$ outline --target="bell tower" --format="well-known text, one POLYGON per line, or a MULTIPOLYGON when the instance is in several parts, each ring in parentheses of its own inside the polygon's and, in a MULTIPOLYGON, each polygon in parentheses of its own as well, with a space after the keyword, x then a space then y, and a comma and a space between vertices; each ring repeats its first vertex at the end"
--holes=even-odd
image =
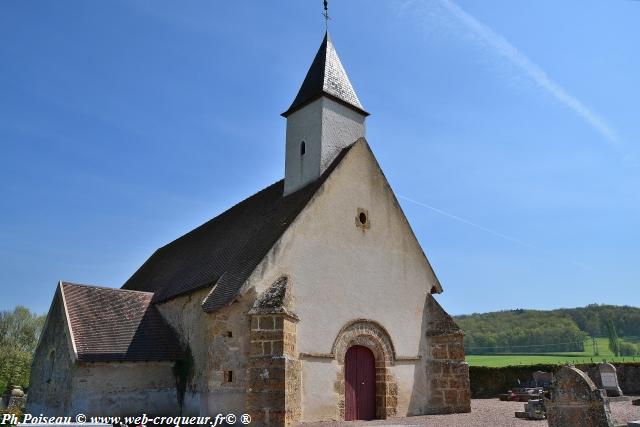
POLYGON ((363 108, 351 84, 330 37, 327 32, 299 91, 291 106, 282 116, 287 118, 284 196, 294 192, 317 180, 339 153, 343 149, 365 135, 365 119, 369 114, 363 108))

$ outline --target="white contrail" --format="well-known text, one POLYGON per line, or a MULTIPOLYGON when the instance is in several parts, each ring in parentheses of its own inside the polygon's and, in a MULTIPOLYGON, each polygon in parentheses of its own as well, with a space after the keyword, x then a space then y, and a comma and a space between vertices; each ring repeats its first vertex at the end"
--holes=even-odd
MULTIPOLYGON (((592 111, 579 100, 568 92, 559 84, 550 78, 542 68, 533 62, 506 39, 468 13, 451 0, 435 0, 451 14, 468 28, 481 41, 505 58, 531 78, 538 86, 547 92, 560 102, 572 110, 610 143, 617 144, 618 139, 614 131, 602 118, 592 111)), ((415 0, 410 0, 402 6, 415 5, 415 0)))
POLYGON ((429 205, 401 195, 397 195, 398 198, 408 201, 412 203, 429 209, 440 214, 460 222, 474 227, 498 237, 518 244, 526 247, 534 249, 538 249, 538 248, 530 244, 513 237, 511 237, 470 221, 447 212, 429 205))
MULTIPOLYGON (((437 208, 402 195, 397 194, 398 199, 402 199, 414 204, 427 208, 439 214, 455 220, 483 231, 506 240, 528 248, 536 250, 549 256, 555 256, 552 254, 548 253, 542 249, 536 246, 513 237, 504 234, 465 219, 437 208)), ((582 268, 588 268, 588 266, 583 263, 573 260, 569 260, 570 263, 582 268)))

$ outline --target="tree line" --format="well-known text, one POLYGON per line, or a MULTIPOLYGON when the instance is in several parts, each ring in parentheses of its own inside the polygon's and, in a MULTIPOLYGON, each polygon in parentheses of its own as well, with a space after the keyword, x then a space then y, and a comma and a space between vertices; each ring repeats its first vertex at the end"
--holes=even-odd
POLYGON ((6 389, 7 385, 18 385, 24 387, 28 386, 32 360, 34 352, 44 325, 45 316, 40 316, 32 312, 27 307, 19 306, 12 310, 0 311, 0 394, 6 389))
POLYGON ((597 337, 608 337, 609 323, 610 321, 620 337, 640 337, 640 308, 628 306, 617 306, 592 304, 582 308, 552 310, 552 312, 573 319, 581 330, 587 332, 590 336, 597 337))
POLYGON ((626 306, 594 305, 581 308, 545 311, 535 310, 515 310, 458 316, 454 319, 465 332, 465 350, 467 354, 530 353, 584 352, 584 340, 590 337, 609 337, 611 351, 616 355, 631 356, 636 355, 640 351, 637 345, 623 341, 625 337, 640 337, 640 308, 626 306))

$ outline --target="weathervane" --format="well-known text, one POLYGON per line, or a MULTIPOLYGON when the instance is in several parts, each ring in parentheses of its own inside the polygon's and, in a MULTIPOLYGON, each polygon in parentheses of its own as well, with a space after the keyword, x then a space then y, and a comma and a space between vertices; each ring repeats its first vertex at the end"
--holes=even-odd
POLYGON ((328 31, 328 21, 331 19, 328 13, 328 1, 326 0, 324 0, 324 12, 322 13, 323 17, 324 15, 326 28, 328 31))

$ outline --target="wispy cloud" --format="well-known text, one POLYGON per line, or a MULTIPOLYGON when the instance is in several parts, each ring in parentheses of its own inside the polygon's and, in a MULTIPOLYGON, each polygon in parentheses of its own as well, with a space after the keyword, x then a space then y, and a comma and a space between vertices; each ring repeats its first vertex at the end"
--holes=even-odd
POLYGON ((464 10, 451 0, 408 0, 400 10, 404 12, 408 8, 421 4, 434 1, 468 29, 482 44, 489 48, 495 53, 506 59, 530 78, 542 89, 574 112, 606 140, 611 143, 617 145, 619 141, 617 135, 608 123, 602 118, 550 77, 542 68, 531 60, 523 53, 502 36, 464 10))
MULTIPOLYGON (((557 257, 553 254, 548 252, 541 248, 511 236, 499 232, 471 221, 422 202, 416 200, 402 195, 396 194, 398 198, 428 209, 436 213, 485 232, 492 235, 516 244, 536 251, 549 257, 557 257)), ((583 263, 573 260, 569 260, 570 263, 578 267, 585 269, 590 268, 583 263)))
POLYGON ((402 195, 397 195, 397 197, 417 205, 424 207, 444 216, 473 227, 503 239, 531 249, 538 249, 537 247, 518 239, 501 233, 468 220, 421 202, 402 195))

